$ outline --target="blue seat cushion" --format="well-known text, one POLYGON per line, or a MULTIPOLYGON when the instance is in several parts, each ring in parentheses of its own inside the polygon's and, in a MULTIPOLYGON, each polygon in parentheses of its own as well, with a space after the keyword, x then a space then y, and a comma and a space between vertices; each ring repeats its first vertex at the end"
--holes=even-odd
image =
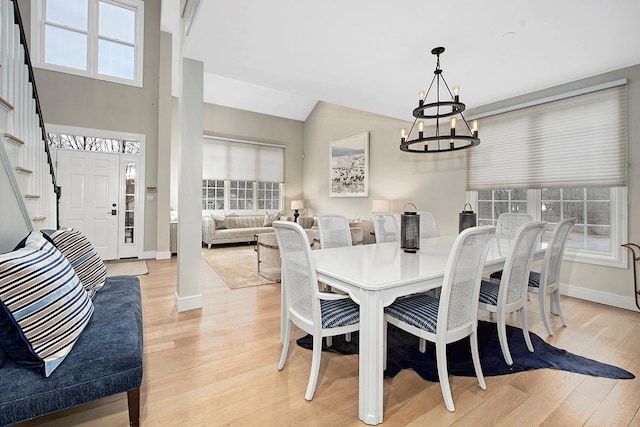
POLYGON ((539 288, 540 284, 540 280, 541 276, 539 272, 531 271, 529 277, 528 286, 531 287, 539 288))
POLYGON ((435 333, 436 331, 439 303, 440 300, 430 295, 422 294, 411 297, 404 298, 397 301, 385 308, 385 313, 406 323, 413 326, 431 333, 435 333))
POLYGON ((94 312, 91 320, 78 339, 72 351, 48 379, 34 370, 22 367, 9 358, 0 370, 0 382, 2 389, 0 396, 0 426, 30 419, 105 397, 139 388, 142 380, 143 354, 142 310, 139 281, 136 276, 115 276, 107 279, 106 283, 93 302, 94 312))
POLYGON ((328 328, 346 326, 355 324, 359 322, 359 306, 354 301, 349 298, 337 300, 320 300, 321 306, 322 328, 328 328))
POLYGON ((482 279, 479 297, 480 302, 493 305, 497 305, 499 289, 499 285, 500 284, 483 280, 482 279))

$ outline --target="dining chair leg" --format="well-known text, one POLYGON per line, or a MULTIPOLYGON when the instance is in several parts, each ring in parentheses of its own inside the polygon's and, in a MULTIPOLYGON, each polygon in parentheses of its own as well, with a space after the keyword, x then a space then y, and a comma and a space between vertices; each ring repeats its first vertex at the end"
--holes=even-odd
POLYGON ((566 323, 563 314, 560 303, 560 294, 559 289, 556 289, 553 294, 553 298, 552 299, 555 303, 555 307, 560 318, 561 319, 562 325, 566 327, 566 323))
POLYGON ((319 333, 313 336, 313 341, 312 362, 308 385, 305 396, 306 401, 311 401, 313 397, 315 390, 319 373, 321 355, 322 351, 322 337, 319 333))
POLYGON ((500 345, 505 361, 508 365, 512 365, 513 361, 509 350, 506 333, 506 325, 505 321, 504 314, 499 311, 497 314, 497 324, 498 336, 500 345))
POLYGON ((546 297, 545 292, 539 291, 539 301, 541 316, 546 329, 549 335, 551 336, 553 335, 553 331, 550 324, 549 315, 548 309, 546 305, 546 297))
POLYGON ((350 343, 352 338, 351 333, 346 333, 345 336, 345 341, 350 343))
POLYGON ((332 345, 332 339, 333 337, 331 336, 329 336, 325 338, 327 346, 331 347, 332 345))
POLYGON ((447 410, 451 412, 455 412, 455 408, 451 392, 448 375, 446 349, 446 344, 440 345, 436 342, 436 358, 438 374, 441 390, 447 410))
POLYGON ((470 339, 472 358, 477 379, 480 387, 484 390, 486 390, 486 385, 482 369, 480 360, 478 343, 477 336, 477 330, 471 334, 470 339))
POLYGON ((287 321, 284 331, 284 341, 280 360, 278 366, 278 370, 282 370, 285 365, 289 347, 291 332, 291 322, 287 321))
POLYGON ((420 353, 425 353, 426 351, 426 341, 424 338, 420 338, 419 341, 419 349, 420 353))
POLYGON ((528 330, 527 324, 526 313, 526 307, 523 307, 519 309, 520 315, 521 325, 524 337, 527 347, 530 352, 534 352, 534 349, 530 338, 530 334, 528 330))

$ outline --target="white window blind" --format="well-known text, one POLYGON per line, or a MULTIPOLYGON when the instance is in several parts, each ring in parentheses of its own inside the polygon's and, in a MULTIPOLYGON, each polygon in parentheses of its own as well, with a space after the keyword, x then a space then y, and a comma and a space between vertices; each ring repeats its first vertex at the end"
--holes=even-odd
POLYGON ((208 138, 203 138, 203 179, 226 179, 248 181, 284 182, 284 147, 254 143, 208 138))
POLYGON ((467 171, 467 190, 519 189, 578 187, 608 187, 625 186, 627 182, 627 113, 626 84, 619 84, 614 86, 486 117, 479 120, 481 144, 470 150, 467 171))
POLYGON ((256 168, 257 146, 246 144, 239 144, 230 142, 228 146, 229 150, 229 156, 228 161, 229 163, 228 178, 233 180, 256 181, 257 172, 256 168))
POLYGON ((203 139, 203 178, 210 179, 226 179, 228 174, 227 157, 227 145, 226 141, 220 141, 207 139, 203 139))
POLYGON ((258 166, 257 181, 274 182, 284 182, 284 155, 283 157, 284 150, 280 148, 267 146, 259 146, 258 166))

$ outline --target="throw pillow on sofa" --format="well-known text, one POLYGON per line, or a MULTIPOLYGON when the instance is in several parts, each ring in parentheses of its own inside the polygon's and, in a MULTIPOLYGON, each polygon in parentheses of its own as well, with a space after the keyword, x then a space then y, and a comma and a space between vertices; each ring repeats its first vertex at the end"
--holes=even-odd
POLYGON ((47 378, 55 370, 70 352, 81 333, 89 322, 94 309, 92 302, 71 265, 61 253, 39 233, 31 232, 24 242, 24 246, 11 252, 0 255, 0 344, 10 357, 23 366, 40 370, 47 378))
POLYGON ((51 242, 67 259, 72 265, 82 284, 93 300, 97 291, 103 287, 107 276, 107 270, 104 263, 91 243, 84 234, 72 228, 66 228, 64 229, 55 230, 43 229, 41 231, 45 238, 51 242))
POLYGON ((270 215, 266 210, 265 212, 265 217, 263 225, 263 227, 268 227, 272 226, 273 222, 279 218, 279 212, 274 213, 270 215))
POLYGON ((211 217, 214 221, 215 225, 215 229, 223 229, 227 228, 225 214, 211 214, 211 217))

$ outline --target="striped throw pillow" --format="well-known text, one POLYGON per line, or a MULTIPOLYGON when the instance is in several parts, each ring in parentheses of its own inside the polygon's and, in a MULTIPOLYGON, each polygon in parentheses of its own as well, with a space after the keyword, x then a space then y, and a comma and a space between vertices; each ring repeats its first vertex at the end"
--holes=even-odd
POLYGON ((31 232, 25 241, 23 247, 12 252, 0 255, 0 343, 9 356, 20 365, 41 370, 47 378, 60 364, 69 353, 80 335, 89 322, 94 309, 92 302, 71 265, 61 253, 39 233, 31 232))
POLYGON ((53 230, 43 229, 42 232, 70 262, 84 287, 89 293, 91 298, 94 298, 97 291, 103 287, 107 276, 107 270, 104 263, 89 240, 80 232, 72 228, 53 230))

